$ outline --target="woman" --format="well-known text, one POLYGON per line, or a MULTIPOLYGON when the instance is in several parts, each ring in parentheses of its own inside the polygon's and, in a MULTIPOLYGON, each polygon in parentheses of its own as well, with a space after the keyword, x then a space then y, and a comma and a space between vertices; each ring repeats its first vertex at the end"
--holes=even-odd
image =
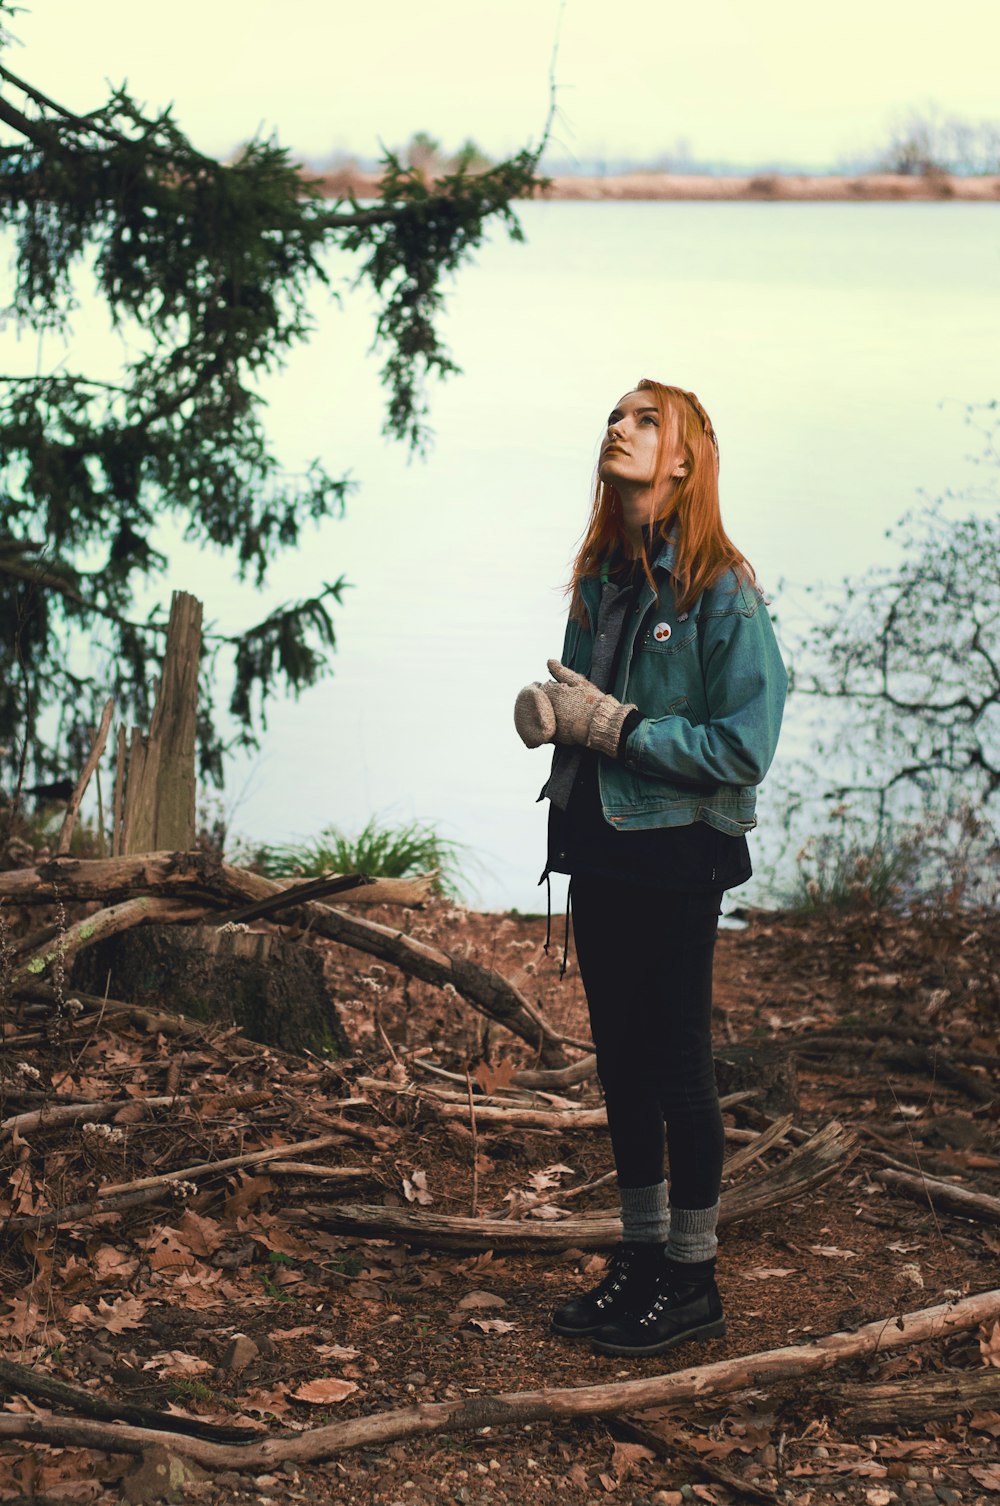
POLYGON ((557 1308, 551 1323, 560 1335, 592 1337, 595 1350, 612 1355, 658 1353, 686 1339, 720 1336, 726 1327, 714 1277, 724 1133, 711 1049, 712 958, 723 892, 751 877, 746 834, 755 824, 755 792, 775 752, 788 680, 754 571, 723 531, 718 496, 718 446, 710 419, 694 394, 645 379, 612 410, 602 442, 590 522, 573 568, 571 605, 561 659, 548 661, 551 681, 527 686, 516 699, 515 724, 526 745, 556 744, 551 774, 542 792, 550 799, 547 875, 553 870, 570 874, 574 936, 606 1103, 620 1196, 623 1237, 599 1286, 557 1308))

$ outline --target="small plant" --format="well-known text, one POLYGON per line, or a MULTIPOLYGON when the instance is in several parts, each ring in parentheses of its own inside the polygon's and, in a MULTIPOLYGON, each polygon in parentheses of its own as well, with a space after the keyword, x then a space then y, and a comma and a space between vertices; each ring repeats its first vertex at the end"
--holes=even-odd
POLYGON ((915 886, 921 859, 918 842, 912 837, 876 838, 869 842, 851 840, 843 830, 833 830, 810 839, 795 857, 798 871, 796 884, 784 900, 785 908, 807 914, 829 909, 843 911, 859 909, 879 910, 897 907, 915 886))
POLYGON ((458 900, 460 892, 458 872, 460 862, 469 863, 467 851, 463 844, 442 837, 430 822, 413 821, 396 826, 382 823, 373 816, 357 835, 352 836, 334 825, 324 827, 315 839, 297 844, 257 847, 253 854, 254 865, 268 877, 318 877, 328 873, 363 873, 371 877, 400 878, 435 870, 434 890, 458 900))

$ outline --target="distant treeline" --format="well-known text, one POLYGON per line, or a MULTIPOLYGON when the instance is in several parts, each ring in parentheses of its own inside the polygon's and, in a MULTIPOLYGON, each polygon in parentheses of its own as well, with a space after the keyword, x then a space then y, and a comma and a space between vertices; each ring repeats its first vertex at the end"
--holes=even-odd
MULTIPOLYGON (((552 176, 617 176, 651 171, 680 175, 734 176, 758 173, 785 174, 859 174, 889 172, 912 176, 976 176, 1000 173, 1000 121, 972 121, 931 108, 914 110, 890 127, 887 143, 826 166, 791 159, 743 162, 697 156, 687 138, 679 137, 672 146, 650 157, 558 158, 546 154, 543 168, 552 176)), ((494 165, 494 159, 470 138, 452 152, 426 131, 418 131, 395 153, 401 162, 431 179, 459 170, 484 171, 494 165)), ((327 173, 378 173, 379 161, 338 150, 309 166, 327 173)))

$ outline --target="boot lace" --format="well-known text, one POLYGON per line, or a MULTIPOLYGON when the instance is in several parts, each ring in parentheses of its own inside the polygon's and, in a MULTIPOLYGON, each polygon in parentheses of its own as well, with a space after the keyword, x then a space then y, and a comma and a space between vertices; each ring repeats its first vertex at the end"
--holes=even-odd
POLYGON ((589 1295, 597 1308, 602 1309, 608 1306, 618 1298, 625 1288, 627 1280, 632 1264, 629 1251, 623 1246, 618 1246, 613 1253, 605 1276, 589 1295))

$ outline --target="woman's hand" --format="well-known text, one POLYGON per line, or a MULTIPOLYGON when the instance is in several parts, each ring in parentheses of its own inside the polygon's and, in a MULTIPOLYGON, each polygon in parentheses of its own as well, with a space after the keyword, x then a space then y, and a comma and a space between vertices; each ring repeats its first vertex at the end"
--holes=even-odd
POLYGON ((540 682, 535 682, 521 689, 515 701, 514 718, 516 730, 527 748, 535 748, 554 739, 557 724, 554 710, 540 682))
POLYGON ((624 705, 611 695, 601 692, 585 677, 567 668, 557 659, 550 659, 547 666, 554 680, 540 688, 550 704, 555 719, 554 741, 561 744, 586 746, 614 758, 617 754, 622 725, 629 713, 637 709, 633 704, 624 705))

